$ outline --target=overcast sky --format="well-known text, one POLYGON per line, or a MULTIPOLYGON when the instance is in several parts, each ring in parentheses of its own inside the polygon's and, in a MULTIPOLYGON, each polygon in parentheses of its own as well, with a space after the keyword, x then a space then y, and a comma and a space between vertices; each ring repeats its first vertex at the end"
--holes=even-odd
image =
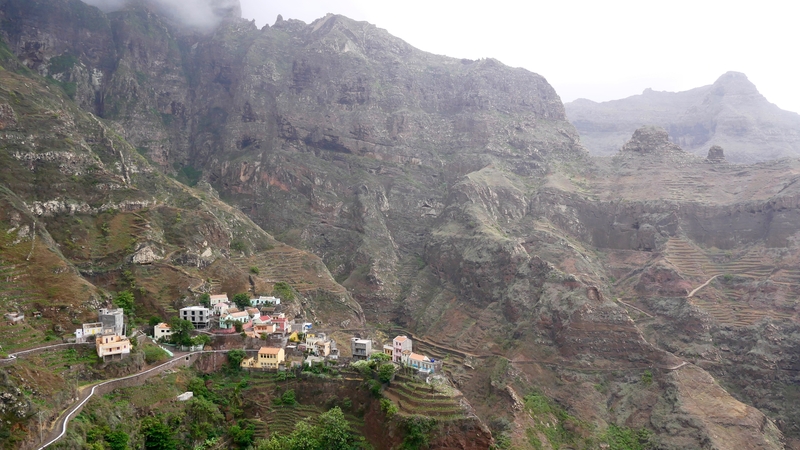
POLYGON ((523 67, 546 77, 565 102, 580 98, 602 101, 638 94, 648 87, 658 90, 679 91, 710 84, 727 71, 743 71, 768 100, 787 110, 800 112, 800 95, 797 52, 800 30, 796 23, 800 8, 787 1, 732 2, 695 0, 649 1, 567 1, 526 1, 496 0, 476 2, 461 0, 413 0, 393 1, 359 0, 242 0, 244 18, 255 19, 258 25, 273 24, 278 14, 309 23, 329 12, 372 23, 422 50, 454 57, 475 59, 493 57, 510 66, 523 67))

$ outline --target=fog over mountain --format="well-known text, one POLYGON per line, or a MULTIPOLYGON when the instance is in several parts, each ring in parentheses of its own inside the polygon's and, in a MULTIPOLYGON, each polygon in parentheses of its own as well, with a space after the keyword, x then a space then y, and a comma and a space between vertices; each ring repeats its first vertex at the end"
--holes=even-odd
POLYGON ((241 7, 239 1, 235 0, 82 0, 87 4, 96 6, 105 12, 111 12, 119 10, 131 3, 138 2, 155 6, 163 13, 179 21, 185 25, 206 30, 210 29, 217 25, 222 18, 229 17, 241 18, 241 7))

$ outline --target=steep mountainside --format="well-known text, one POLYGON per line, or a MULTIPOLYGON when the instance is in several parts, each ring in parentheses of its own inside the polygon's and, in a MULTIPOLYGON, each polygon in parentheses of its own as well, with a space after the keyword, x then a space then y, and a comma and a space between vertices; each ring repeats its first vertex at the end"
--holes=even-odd
POLYGON ((615 154, 637 128, 644 125, 658 125, 668 130, 671 140, 690 152, 703 155, 714 144, 724 148, 729 160, 739 163, 746 163, 800 156, 800 115, 782 110, 762 96, 744 74, 729 71, 711 85, 682 92, 661 92, 648 89, 641 94, 618 100, 598 103, 582 98, 565 105, 569 120, 579 131, 582 142, 592 155, 607 156, 615 154))
MULTIPOLYGON (((371 25, 331 14, 310 24, 284 19, 260 30, 251 23, 224 14, 214 32, 202 33, 166 19, 142 1, 107 15, 76 0, 0 0, 3 38, 23 69, 34 70, 50 82, 50 96, 69 103, 59 90, 109 125, 81 113, 80 117, 118 135, 123 152, 112 159, 106 146, 95 151, 120 188, 107 191, 116 201, 144 199, 182 211, 148 206, 146 219, 156 230, 155 254, 197 266, 202 280, 218 278, 212 268, 234 266, 244 285, 248 266, 261 266, 262 284, 295 270, 306 278, 288 279, 298 291, 308 291, 318 318, 351 329, 363 319, 372 327, 410 332, 419 351, 444 360, 445 370, 499 440, 519 448, 592 448, 630 431, 662 448, 796 448, 791 386, 796 382, 796 291, 792 266, 797 256, 797 161, 732 167, 716 150, 709 160, 685 152, 660 128, 639 129, 616 157, 595 160, 584 150, 557 94, 541 76, 491 60, 459 60, 425 53, 371 25), (221 240, 218 263, 204 265, 202 240, 171 241, 171 230, 205 211, 225 211, 253 227, 221 240), (303 273, 304 261, 273 265, 286 244, 303 248, 317 272, 303 273), (238 209, 284 244, 277 243, 246 220, 238 209), (179 185, 162 174, 171 175, 203 192, 179 185), (228 260, 231 246, 246 254, 228 260)), ((19 214, 33 215, 49 201, 65 204, 63 192, 27 193, 18 182, 25 203, 19 214)), ((79 241, 65 258, 88 273, 99 258, 89 245, 79 241)), ((60 206, 46 229, 65 238, 74 217, 68 206, 60 206)), ((4 124, 24 117, 8 93, 4 124)), ((4 184, 36 174, 17 162, 4 184)), ((99 234, 117 222, 96 215, 91 216, 99 234)), ((82 183, 83 173, 68 172, 68 182, 82 183)), ((49 113, 40 115, 45 124, 58 123, 49 113)), ((14 137, 30 146, 29 132, 14 137)), ((9 162, 16 150, 7 143, 9 162)))

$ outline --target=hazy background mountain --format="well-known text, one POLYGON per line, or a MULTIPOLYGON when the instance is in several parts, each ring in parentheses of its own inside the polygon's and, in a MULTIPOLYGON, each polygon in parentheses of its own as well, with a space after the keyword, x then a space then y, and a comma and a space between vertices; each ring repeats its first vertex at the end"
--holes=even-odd
POLYGON ((659 125, 667 130, 671 140, 686 150, 704 156, 712 145, 722 146, 730 162, 754 162, 786 157, 800 157, 800 114, 782 110, 768 101, 742 73, 728 72, 709 85, 682 92, 661 92, 648 89, 641 94, 618 100, 598 103, 584 98, 565 104, 568 119, 579 131, 583 145, 594 155, 606 156, 615 154, 630 137, 632 132, 643 125, 659 125))

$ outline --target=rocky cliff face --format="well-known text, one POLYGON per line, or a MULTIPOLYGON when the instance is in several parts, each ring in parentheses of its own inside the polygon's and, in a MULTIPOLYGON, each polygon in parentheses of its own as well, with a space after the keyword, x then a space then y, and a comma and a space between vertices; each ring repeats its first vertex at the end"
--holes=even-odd
MULTIPOLYGON (((332 14, 309 24, 288 20, 260 30, 247 21, 224 20, 211 32, 188 28, 141 2, 108 14, 72 0, 0 1, 3 24, 2 35, 21 67, 49 77, 51 89, 68 95, 81 107, 97 115, 129 143, 103 147, 98 157, 110 172, 82 196, 24 191, 42 183, 47 174, 14 185, 30 207, 20 210, 45 217, 57 243, 74 242, 64 256, 99 284, 117 281, 92 265, 113 251, 139 262, 169 261, 184 282, 261 289, 282 278, 306 297, 297 312, 345 329, 366 322, 405 328, 423 352, 445 360, 445 369, 483 419, 518 447, 534 446, 531 436, 549 442, 542 421, 524 413, 518 393, 539 392, 554 399, 579 421, 549 420, 586 448, 601 439, 608 424, 652 430, 662 448, 782 448, 784 439, 772 420, 751 406, 754 396, 738 395, 736 385, 765 376, 767 367, 755 352, 723 352, 714 343, 750 348, 752 338, 737 340, 735 330, 760 326, 766 321, 795 322, 791 268, 796 254, 796 161, 733 167, 713 153, 707 160, 682 150, 668 130, 652 127, 627 131, 627 143, 614 158, 592 159, 583 148, 556 94, 543 77, 490 60, 458 60, 424 53, 372 25, 332 14), (113 208, 131 215, 97 218, 92 234, 71 222, 71 214, 101 215, 113 195, 113 208), (134 245, 96 243, 104 225, 138 237, 134 245), (200 191, 178 185, 162 176, 167 173, 200 191), (55 26, 58 9, 70 26, 55 26), (278 243, 254 226, 249 219, 276 236, 278 243), (751 371, 736 370, 742 360, 753 366, 751 371), (260 267, 260 275, 246 275, 252 266, 260 267)), ((40 163, 80 179, 95 157, 48 142, 43 151, 8 149, 19 175, 40 163)), ((725 81, 717 103, 724 111, 732 91, 745 102, 757 100, 736 79, 725 81)), ((0 111, 0 123, 12 130, 26 115, 9 95, 0 111)), ((786 409, 766 400, 763 407, 791 438, 786 409)), ((133 274, 155 293, 165 274, 144 268, 133 274)), ((778 398, 779 386, 762 385, 763 398, 778 398)), ((40 110, 42 123, 59 123, 40 110)), ((30 132, 10 135, 22 144, 30 132)), ((769 351, 794 347, 791 340, 769 351)))
POLYGON ((746 163, 800 156, 800 116, 795 113, 781 110, 762 96, 744 74, 729 71, 711 85, 677 93, 646 90, 640 95, 613 101, 598 103, 583 99, 568 103, 566 108, 569 119, 579 131, 582 142, 593 155, 608 156, 615 154, 636 128, 645 125, 656 125, 666 129, 672 141, 692 153, 703 155, 711 147, 717 145, 725 149, 731 162, 746 163))

